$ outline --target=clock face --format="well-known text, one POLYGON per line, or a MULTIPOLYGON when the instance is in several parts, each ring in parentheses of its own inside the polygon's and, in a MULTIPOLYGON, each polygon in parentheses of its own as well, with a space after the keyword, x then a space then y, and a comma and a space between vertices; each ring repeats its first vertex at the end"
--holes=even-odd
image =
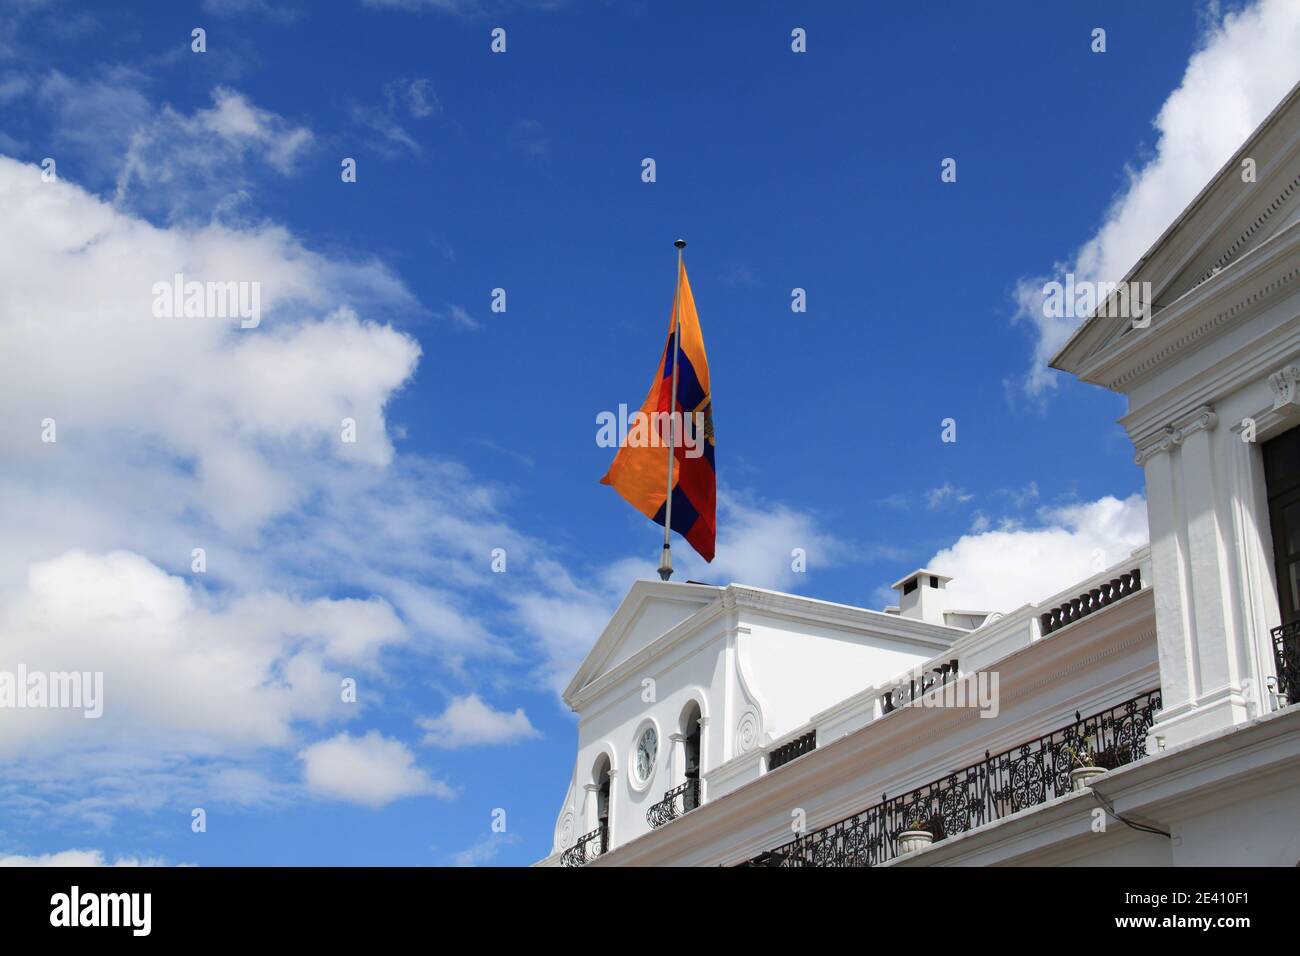
POLYGON ((641 736, 636 749, 636 764, 639 777, 643 781, 649 780, 652 772, 657 751, 657 733, 653 727, 648 727, 641 736))

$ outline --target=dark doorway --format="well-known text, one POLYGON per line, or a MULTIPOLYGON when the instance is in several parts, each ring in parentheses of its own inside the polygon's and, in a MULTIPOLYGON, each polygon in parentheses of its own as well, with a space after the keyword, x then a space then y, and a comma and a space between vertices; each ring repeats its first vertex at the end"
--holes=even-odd
POLYGON ((693 706, 685 717, 683 731, 685 738, 685 776, 689 785, 684 793, 684 809, 687 813, 698 806, 699 798, 700 752, 700 740, 701 732, 699 710, 693 706))
POLYGON ((1283 625, 1300 622, 1300 428, 1294 428, 1262 445, 1279 601, 1283 625))
POLYGON ((1280 612, 1282 624, 1271 634, 1277 680, 1276 692, 1284 702, 1300 703, 1300 428, 1294 428, 1263 444, 1263 451, 1270 526, 1273 540, 1273 552, 1280 612))
POLYGON ((597 805, 597 815, 600 834, 600 852, 603 853, 608 851, 610 796, 610 779, 608 763, 603 763, 598 776, 597 805))

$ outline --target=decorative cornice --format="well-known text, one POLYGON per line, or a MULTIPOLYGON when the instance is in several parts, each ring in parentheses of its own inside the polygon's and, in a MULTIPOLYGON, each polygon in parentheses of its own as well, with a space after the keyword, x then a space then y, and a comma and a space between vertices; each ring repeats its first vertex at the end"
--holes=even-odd
POLYGON ((1203 405, 1190 414, 1163 427, 1153 436, 1134 443, 1138 446, 1134 462, 1140 466, 1156 455, 1170 450, 1184 441, 1188 436, 1202 430, 1212 430, 1217 425, 1218 417, 1211 405, 1203 405))
MULTIPOLYGON (((909 619, 871 610, 789 594, 732 584, 716 590, 717 596, 619 663, 588 678, 586 684, 573 688, 579 676, 589 669, 591 653, 565 692, 565 701, 578 713, 592 700, 629 675, 644 670, 679 644, 698 636, 725 615, 748 611, 804 623, 811 622, 943 651, 968 631, 909 619)), ((723 632, 732 639, 750 634, 750 625, 734 620, 723 632)), ((611 647, 605 650, 605 658, 614 651, 611 647)))
POLYGON ((1155 367, 1172 355, 1188 347, 1226 323, 1247 308, 1273 296, 1300 275, 1299 265, 1256 290, 1210 319, 1170 342, 1154 354, 1109 381, 1107 387, 1113 391, 1123 391, 1124 386, 1155 367))
POLYGON ((1300 185, 1300 174, 1279 193, 1245 231, 1240 234, 1214 263, 1196 281, 1192 287, 1196 287, 1216 274, 1237 256, 1246 244, 1274 214, 1281 208, 1300 185))

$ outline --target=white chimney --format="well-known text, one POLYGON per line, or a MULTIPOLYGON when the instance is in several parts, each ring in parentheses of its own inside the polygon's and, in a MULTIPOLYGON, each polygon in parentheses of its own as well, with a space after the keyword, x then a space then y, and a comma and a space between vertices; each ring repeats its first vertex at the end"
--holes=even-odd
POLYGON ((892 588, 899 592, 898 613, 901 617, 924 621, 931 624, 944 625, 947 598, 946 585, 953 578, 925 569, 920 569, 909 574, 893 584, 892 588))

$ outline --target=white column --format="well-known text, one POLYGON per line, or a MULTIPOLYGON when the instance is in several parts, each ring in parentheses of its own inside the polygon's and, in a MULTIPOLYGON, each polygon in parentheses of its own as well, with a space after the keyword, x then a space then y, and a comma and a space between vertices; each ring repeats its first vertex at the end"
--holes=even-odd
POLYGON ((1275 579, 1272 564, 1272 544, 1258 428, 1260 415, 1253 420, 1256 430, 1254 441, 1243 438, 1244 423, 1232 427, 1230 495, 1237 567, 1238 603, 1245 678, 1243 684, 1252 716, 1267 712, 1274 706, 1267 682, 1275 673, 1271 632, 1280 622, 1275 579))
POLYGON ((1237 608, 1233 600, 1235 571, 1225 537, 1224 516, 1228 514, 1224 463, 1215 459, 1214 442, 1217 417, 1208 405, 1170 424, 1141 446, 1136 460, 1145 467, 1162 698, 1162 708, 1151 731, 1149 752, 1177 745, 1247 720, 1250 716, 1242 689, 1242 666, 1237 608))
POLYGON ((700 790, 699 795, 700 803, 704 802, 707 785, 706 772, 714 767, 708 761, 711 756, 711 745, 708 729, 710 721, 709 717, 701 715, 699 719, 700 733, 700 750, 698 756, 700 770, 699 775, 699 784, 700 790))

